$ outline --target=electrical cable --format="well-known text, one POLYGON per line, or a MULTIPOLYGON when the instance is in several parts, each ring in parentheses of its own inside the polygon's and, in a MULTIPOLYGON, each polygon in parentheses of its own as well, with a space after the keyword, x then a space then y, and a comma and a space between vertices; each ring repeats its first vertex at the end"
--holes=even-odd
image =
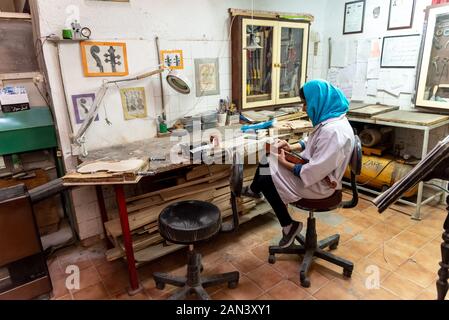
POLYGON ((357 186, 363 186, 367 185, 379 177, 386 169, 391 163, 395 162, 395 160, 392 160, 388 162, 384 167, 376 176, 369 180, 361 184, 357 184, 357 186))

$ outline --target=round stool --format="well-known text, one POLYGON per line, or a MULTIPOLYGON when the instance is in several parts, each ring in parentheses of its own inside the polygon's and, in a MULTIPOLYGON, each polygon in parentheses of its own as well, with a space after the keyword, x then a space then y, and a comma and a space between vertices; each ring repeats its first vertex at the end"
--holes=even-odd
POLYGON ((159 216, 159 231, 163 238, 170 242, 180 244, 194 244, 197 242, 206 240, 217 234, 220 230, 221 224, 221 214, 219 209, 211 203, 199 201, 185 201, 172 204, 163 210, 159 216))
POLYGON ((211 299, 204 288, 224 283, 228 283, 229 288, 234 288, 238 285, 239 276, 239 272, 232 272, 205 277, 201 277, 202 268, 201 255, 195 252, 194 248, 194 244, 203 241, 208 240, 219 232, 221 228, 221 212, 216 206, 210 203, 201 201, 185 201, 172 204, 163 210, 159 216, 159 231, 163 238, 172 243, 189 245, 187 272, 187 277, 178 277, 167 274, 157 273, 153 275, 157 288, 163 290, 166 284, 183 287, 168 299, 173 300, 184 299, 189 293, 196 293, 202 301, 211 299))

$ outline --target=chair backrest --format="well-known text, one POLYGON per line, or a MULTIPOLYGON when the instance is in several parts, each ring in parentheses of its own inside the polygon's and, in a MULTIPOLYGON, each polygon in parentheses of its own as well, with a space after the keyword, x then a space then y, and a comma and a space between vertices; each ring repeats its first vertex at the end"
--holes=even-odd
POLYGON ((357 206, 358 202, 358 196, 357 183, 356 179, 358 175, 360 175, 362 167, 362 146, 360 138, 356 134, 355 139, 355 143, 350 162, 349 164, 351 173, 351 181, 352 199, 348 201, 343 202, 342 205, 343 208, 353 208, 357 206))
POLYGON ((232 232, 238 229, 239 223, 239 215, 237 202, 237 198, 241 196, 242 191, 243 187, 243 172, 244 168, 241 154, 237 151, 233 150, 231 155, 233 164, 232 163, 230 178, 231 203, 232 211, 232 222, 222 223, 222 232, 232 232))
POLYGON ((355 138, 355 144, 354 148, 349 165, 350 165, 351 172, 353 172, 356 176, 360 175, 362 168, 362 146, 360 138, 356 135, 355 138))
POLYGON ((233 162, 231 169, 230 181, 230 185, 231 193, 233 193, 236 197, 240 197, 243 187, 243 172, 244 170, 243 163, 241 160, 241 155, 237 152, 233 152, 232 160, 233 162))

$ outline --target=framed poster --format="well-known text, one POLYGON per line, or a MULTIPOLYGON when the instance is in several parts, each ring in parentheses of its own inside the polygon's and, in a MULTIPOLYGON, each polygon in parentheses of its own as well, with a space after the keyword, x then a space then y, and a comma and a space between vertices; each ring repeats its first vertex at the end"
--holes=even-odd
POLYGON ((356 1, 345 3, 344 25, 343 34, 348 34, 363 33, 366 1, 362 0, 360 1, 356 1))
POLYGON ((418 60, 419 53, 421 41, 421 38, 419 34, 415 34, 411 35, 395 36, 384 37, 383 42, 381 60, 381 68, 416 68, 418 60))
MULTIPOLYGON (((73 95, 72 97, 72 101, 75 115, 75 119, 77 124, 82 124, 84 121, 95 99, 95 95, 96 94, 93 93, 89 94, 85 94, 73 95)), ((99 121, 99 116, 95 117, 95 121, 99 121)))
POLYGON ((413 20, 416 0, 390 0, 390 8, 388 22, 388 30, 392 30, 412 28, 413 24, 413 20))
POLYGON ((195 69, 196 91, 196 97, 212 95, 217 95, 220 93, 219 72, 219 63, 218 58, 214 59, 195 59, 195 69))
POLYGON ((449 5, 437 5, 426 8, 426 18, 427 28, 423 37, 423 46, 420 53, 416 96, 415 103, 416 107, 422 107, 442 110, 449 111, 449 44, 449 9, 449 5))
POLYGON ((147 106, 145 90, 142 86, 137 88, 129 88, 121 89, 120 92, 122 100, 122 105, 124 113, 125 120, 130 120, 140 118, 147 118, 147 106))
POLYGON ((160 54, 161 54, 161 60, 164 66, 170 69, 184 69, 183 51, 181 50, 162 50, 160 54))
POLYGON ((100 42, 84 41, 80 43, 84 75, 88 77, 123 76, 129 75, 126 46, 126 43, 108 42, 100 42))

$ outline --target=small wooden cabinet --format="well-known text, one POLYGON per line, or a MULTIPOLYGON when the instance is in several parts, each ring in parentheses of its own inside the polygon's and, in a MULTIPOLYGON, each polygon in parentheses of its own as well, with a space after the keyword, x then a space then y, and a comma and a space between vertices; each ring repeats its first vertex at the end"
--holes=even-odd
POLYGON ((308 49, 310 22, 304 21, 295 21, 279 19, 255 18, 234 15, 232 27, 232 89, 233 101, 240 110, 300 103, 299 90, 306 80, 308 49))

